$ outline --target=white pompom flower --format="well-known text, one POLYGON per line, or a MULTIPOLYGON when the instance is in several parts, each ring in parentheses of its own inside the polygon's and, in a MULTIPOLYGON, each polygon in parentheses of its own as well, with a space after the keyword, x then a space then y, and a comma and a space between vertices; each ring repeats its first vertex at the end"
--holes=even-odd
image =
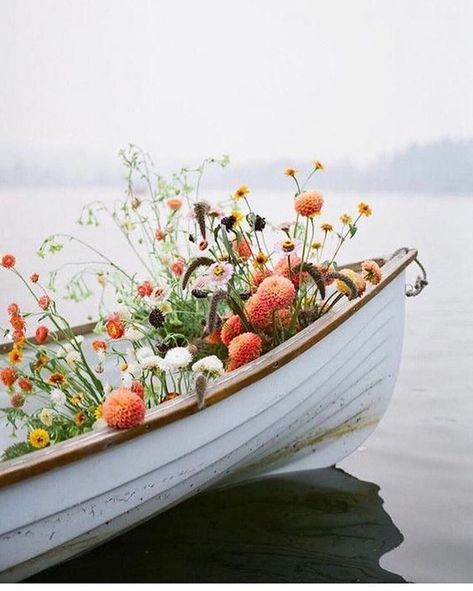
POLYGON ((192 359, 192 355, 187 348, 183 347, 175 347, 166 352, 165 358, 161 360, 160 368, 164 371, 172 372, 180 370, 185 368, 191 363, 192 359))
POLYGON ((219 377, 224 374, 224 369, 222 361, 215 355, 211 355, 203 358, 198 361, 192 365, 192 370, 196 373, 202 373, 208 377, 215 378, 219 377))

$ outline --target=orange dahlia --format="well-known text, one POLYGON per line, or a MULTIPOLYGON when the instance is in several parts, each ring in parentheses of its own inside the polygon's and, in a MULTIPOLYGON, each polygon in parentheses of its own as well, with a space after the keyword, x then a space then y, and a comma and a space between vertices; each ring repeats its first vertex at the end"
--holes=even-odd
POLYGON ((301 263, 301 259, 297 255, 293 254, 288 257, 284 257, 279 260, 274 269, 274 274, 279 275, 292 280, 293 285, 297 288, 299 286, 300 278, 304 282, 307 278, 307 274, 305 271, 301 274, 294 271, 294 268, 301 263))
POLYGON ((266 302, 262 302, 256 294, 249 298, 245 305, 245 311, 251 324, 256 328, 261 329, 266 329, 271 325, 272 315, 272 310, 268 306, 266 302))
POLYGON ((296 198, 294 202, 295 211, 300 215, 304 217, 312 217, 319 214, 321 210, 324 203, 324 199, 322 193, 315 191, 306 191, 299 194, 296 198))
POLYGON ((234 368, 239 367, 257 358, 261 355, 262 345, 261 339, 256 333, 246 332, 234 338, 230 344, 228 349, 230 361, 233 363, 234 368))
POLYGON ((288 306, 293 302, 296 293, 293 283, 288 279, 282 276, 276 275, 264 279, 258 288, 256 295, 260 302, 266 305, 267 308, 271 310, 276 310, 284 308, 288 306))
POLYGON ((250 280, 251 281, 251 285, 253 288, 257 288, 265 278, 270 276, 273 274, 272 273, 269 269, 265 268, 257 268, 253 273, 250 280))
POLYGON ((145 404, 139 395, 126 388, 122 387, 110 393, 103 404, 102 411, 103 418, 111 428, 124 429, 133 427, 141 423, 145 416, 145 404))
POLYGON ((228 347, 231 341, 237 336, 241 334, 243 329, 240 317, 237 315, 231 315, 225 322, 222 327, 220 337, 224 345, 228 347))

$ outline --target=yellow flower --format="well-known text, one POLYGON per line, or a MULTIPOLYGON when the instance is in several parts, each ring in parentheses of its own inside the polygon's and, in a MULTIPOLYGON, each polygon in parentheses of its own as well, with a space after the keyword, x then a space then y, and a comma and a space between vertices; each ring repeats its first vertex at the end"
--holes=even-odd
POLYGON ((94 411, 94 417, 97 419, 101 419, 103 416, 103 405, 99 405, 94 411))
POLYGON ((126 361, 122 361, 119 365, 119 369, 121 372, 125 372, 128 368, 128 363, 126 361))
POLYGON ((320 249, 322 245, 321 242, 314 242, 311 244, 311 248, 315 250, 319 250, 320 249))
POLYGON ((294 177, 298 171, 297 169, 291 168, 287 168, 284 173, 287 176, 294 177))
POLYGON ((332 224, 328 223, 323 223, 321 226, 322 231, 326 232, 330 232, 333 231, 333 227, 332 224))
POLYGON ((269 256, 265 254, 266 253, 259 251, 256 255, 254 260, 254 264, 256 267, 260 267, 264 265, 269 259, 269 256))
POLYGON ((352 217, 346 213, 340 216, 340 221, 345 225, 350 225, 352 222, 352 217))
POLYGON ((367 217, 371 215, 372 215, 372 211, 371 207, 367 204, 363 202, 360 202, 358 206, 358 210, 361 216, 362 215, 363 215, 367 217))
POLYGON ((11 364, 14 365, 21 362, 23 359, 23 355, 20 349, 15 345, 12 349, 8 354, 8 358, 11 364))
POLYGON ((41 428, 37 428, 30 432, 28 439, 29 443, 35 448, 40 449, 45 447, 49 444, 50 440, 49 435, 47 431, 41 428))
POLYGON ((235 192, 233 197, 237 200, 244 198, 250 193, 250 189, 245 185, 241 185, 235 192))
POLYGON ((323 170, 325 168, 323 164, 319 161, 317 160, 313 162, 313 163, 315 170, 323 170))
POLYGON ((84 394, 80 392, 79 392, 75 394, 70 398, 70 403, 75 406, 78 406, 84 399, 84 394))
POLYGON ((46 365, 49 360, 47 356, 43 354, 39 354, 36 362, 33 366, 33 370, 35 371, 39 371, 46 365))
POLYGON ((232 210, 230 215, 235 219, 234 226, 234 227, 238 227, 240 224, 245 218, 245 217, 244 213, 239 210, 234 209, 236 210, 232 210))

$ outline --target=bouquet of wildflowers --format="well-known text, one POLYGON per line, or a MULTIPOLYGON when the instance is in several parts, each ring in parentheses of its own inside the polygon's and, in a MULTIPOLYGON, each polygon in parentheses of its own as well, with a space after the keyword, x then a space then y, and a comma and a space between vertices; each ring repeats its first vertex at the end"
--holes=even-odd
POLYGON ((141 274, 120 266, 94 247, 73 236, 58 234, 46 238, 39 251, 40 256, 60 251, 67 241, 78 241, 98 258, 70 278, 64 295, 78 301, 92 293, 87 277, 94 276, 103 292, 111 289, 116 306, 106 310, 103 297, 99 303, 98 320, 93 338, 80 338, 60 312, 55 285, 56 270, 44 286, 36 273, 28 278, 20 272, 14 256, 6 253, 1 260, 2 267, 15 274, 32 295, 34 310, 23 313, 14 302, 8 309, 8 324, 2 332, 12 343, 7 364, 0 368, 0 378, 9 395, 10 405, 1 409, 12 429, 26 431, 25 439, 9 447, 4 453, 5 460, 97 428, 130 428, 142 422, 148 409, 195 391, 202 407, 207 383, 252 361, 282 343, 330 311, 342 299, 361 298, 368 284, 378 284, 382 273, 375 261, 364 261, 361 272, 338 267, 338 257, 345 242, 356 235, 361 218, 371 216, 371 206, 360 202, 356 216, 341 214, 338 226, 319 222, 325 199, 319 191, 305 188, 323 166, 317 161, 303 183, 294 168, 284 172, 294 183, 294 219, 274 226, 252 208, 249 187, 241 185, 224 204, 212 204, 200 198, 199 192, 203 171, 211 164, 226 166, 228 159, 207 159, 196 170, 182 169, 168 181, 153 172, 150 158, 133 145, 120 154, 127 170, 126 197, 112 208, 99 201, 85 205, 78 223, 98 226, 102 214, 110 217, 136 257, 141 274))

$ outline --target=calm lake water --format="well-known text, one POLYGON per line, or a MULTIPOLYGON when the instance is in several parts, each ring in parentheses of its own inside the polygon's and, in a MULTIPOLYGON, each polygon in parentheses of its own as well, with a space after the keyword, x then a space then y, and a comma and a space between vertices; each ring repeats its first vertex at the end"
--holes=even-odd
MULTIPOLYGON (((419 297, 406 301, 406 328, 402 362, 393 400, 382 422, 365 444, 336 468, 282 476, 200 494, 92 552, 35 576, 32 581, 203 581, 452 581, 473 582, 473 316, 471 307, 473 244, 472 231, 473 197, 378 194, 327 194, 327 222, 361 200, 369 201, 375 210, 345 252, 347 260, 389 253, 401 246, 416 246, 429 274, 430 285, 419 297)), ((76 249, 62 259, 41 262, 32 256, 42 237, 54 231, 71 231, 81 203, 96 197, 112 198, 112 189, 1 189, 0 252, 14 251, 28 273, 57 265, 68 257, 77 261, 79 254, 76 249)), ((257 208, 276 221, 289 217, 290 200, 286 195, 262 195, 256 200, 257 208)), ((88 230, 81 234, 111 253, 121 249, 105 230, 88 230)), ((0 310, 13 299, 23 301, 17 284, 2 274, 0 310)), ((65 311, 78 323, 94 310, 92 305, 80 306, 66 302, 65 311)), ((414 281, 415 268, 407 270, 414 281)))

